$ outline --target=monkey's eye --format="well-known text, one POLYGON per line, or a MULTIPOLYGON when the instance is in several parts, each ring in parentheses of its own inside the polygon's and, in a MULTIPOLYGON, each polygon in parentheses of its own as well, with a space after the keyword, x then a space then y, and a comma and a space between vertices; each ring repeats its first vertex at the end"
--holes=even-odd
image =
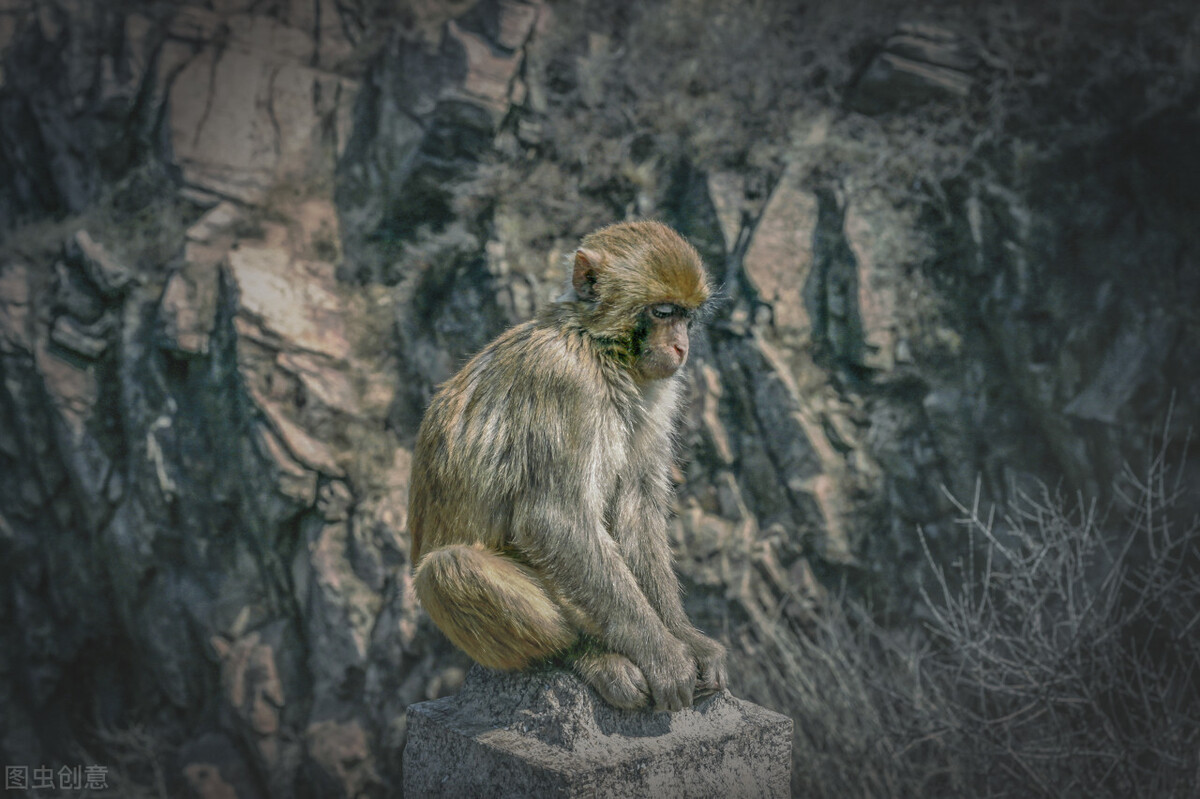
POLYGON ((655 318, 662 319, 668 319, 678 314, 681 309, 674 305, 668 303, 656 305, 651 307, 651 313, 655 318))

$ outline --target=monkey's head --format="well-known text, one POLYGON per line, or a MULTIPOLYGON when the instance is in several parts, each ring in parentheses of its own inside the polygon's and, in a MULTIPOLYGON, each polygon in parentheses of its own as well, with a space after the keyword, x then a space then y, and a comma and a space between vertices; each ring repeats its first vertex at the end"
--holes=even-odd
POLYGON ((573 298, 582 306, 581 320, 586 331, 604 344, 640 380, 655 380, 670 377, 686 362, 689 348, 688 331, 695 313, 708 301, 711 290, 702 262, 696 250, 671 228, 655 221, 617 223, 587 235, 574 255, 572 279, 573 298))

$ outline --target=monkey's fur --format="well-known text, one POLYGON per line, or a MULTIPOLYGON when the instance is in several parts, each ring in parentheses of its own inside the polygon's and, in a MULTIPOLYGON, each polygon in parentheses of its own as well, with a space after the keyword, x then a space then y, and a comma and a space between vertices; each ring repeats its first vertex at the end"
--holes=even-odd
POLYGON ((726 680, 724 647, 693 628, 683 609, 666 537, 674 428, 681 398, 679 368, 686 361, 691 314, 708 300, 710 288, 697 252, 674 231, 655 221, 609 225, 585 237, 575 255, 571 291, 535 319, 508 330, 479 353, 433 397, 420 429, 413 463, 409 519, 417 596, 436 624, 458 646, 484 666, 511 671, 552 655, 570 658, 579 674, 614 706, 675 711, 691 704, 694 693, 723 689, 726 680))

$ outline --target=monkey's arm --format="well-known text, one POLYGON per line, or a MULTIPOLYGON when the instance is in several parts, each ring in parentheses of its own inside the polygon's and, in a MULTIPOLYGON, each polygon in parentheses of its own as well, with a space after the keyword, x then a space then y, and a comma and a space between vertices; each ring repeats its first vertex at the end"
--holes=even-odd
POLYGON ((605 487, 613 478, 588 464, 604 464, 603 454, 544 438, 532 444, 543 448, 544 462, 554 464, 513 504, 512 543, 542 575, 547 585, 588 618, 592 633, 615 652, 625 655, 643 670, 657 708, 675 710, 690 705, 697 672, 690 650, 670 631, 648 600, 603 523, 605 487))
POLYGON ((669 479, 664 471, 661 475, 646 475, 619 498, 614 528, 624 558, 645 596, 671 633, 684 642, 697 664, 699 682, 698 689, 702 692, 724 690, 726 683, 725 649, 723 645, 700 632, 690 621, 683 607, 678 579, 674 569, 666 532, 667 509, 670 495, 669 479))

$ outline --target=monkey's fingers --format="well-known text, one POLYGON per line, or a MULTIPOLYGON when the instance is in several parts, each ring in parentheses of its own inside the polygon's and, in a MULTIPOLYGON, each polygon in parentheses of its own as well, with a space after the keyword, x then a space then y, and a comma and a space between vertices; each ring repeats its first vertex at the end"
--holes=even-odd
POLYGON ((655 700, 655 712, 676 712, 686 707, 691 706, 696 683, 694 670, 685 676, 670 680, 656 690, 652 687, 655 700))
POLYGON ((682 643, 674 637, 668 637, 663 644, 642 667, 654 699, 655 712, 665 711, 674 712, 691 705, 697 674, 696 662, 682 643))
POLYGON ((721 692, 725 687, 723 682, 718 682, 711 677, 706 676, 697 680, 693 698, 695 700, 721 692))
POLYGON ((608 703, 616 707, 629 710, 644 708, 650 700, 650 689, 641 670, 624 656, 613 653, 603 653, 587 652, 577 657, 574 664, 577 671, 601 696, 608 703))
POLYGON ((686 692, 681 686, 675 685, 666 691, 658 696, 655 706, 655 712, 677 712, 685 707, 690 706, 692 697, 690 691, 686 692))
POLYGON ((713 693, 725 690, 727 683, 727 671, 724 657, 720 656, 709 660, 702 660, 697 663, 698 669, 697 690, 705 689, 707 693, 713 693))

